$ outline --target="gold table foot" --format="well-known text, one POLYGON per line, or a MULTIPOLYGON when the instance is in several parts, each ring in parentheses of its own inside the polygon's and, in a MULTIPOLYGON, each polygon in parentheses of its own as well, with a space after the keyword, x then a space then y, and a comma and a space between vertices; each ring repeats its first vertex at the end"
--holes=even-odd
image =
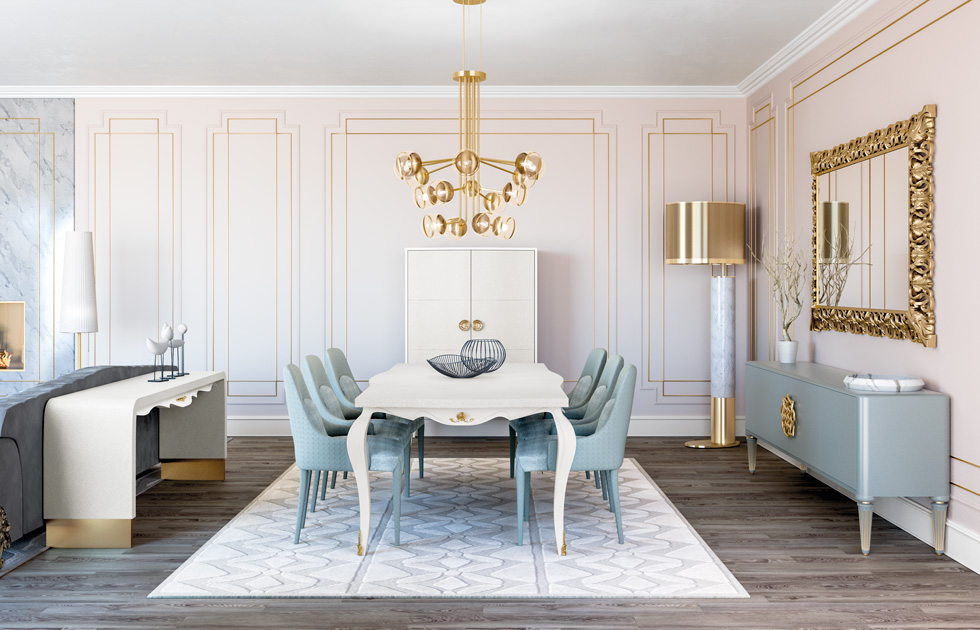
POLYGON ((225 459, 188 459, 184 460, 162 461, 161 466, 161 479, 168 480, 198 480, 225 481, 225 459))

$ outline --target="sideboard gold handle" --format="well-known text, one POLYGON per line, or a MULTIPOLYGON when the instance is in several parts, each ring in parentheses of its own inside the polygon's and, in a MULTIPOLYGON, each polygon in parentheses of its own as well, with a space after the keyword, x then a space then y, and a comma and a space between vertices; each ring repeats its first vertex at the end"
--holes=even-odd
POLYGON ((484 327, 484 323, 480 320, 476 319, 478 320, 473 320, 472 326, 473 330, 477 332, 481 331, 484 327))
POLYGON ((781 407, 781 427, 784 434, 787 438, 795 437, 795 433, 797 424, 797 416, 795 408, 795 402, 788 393, 782 400, 781 407))
POLYGON ((465 332, 470 330, 470 321, 465 319, 459 322, 459 328, 460 330, 465 332))

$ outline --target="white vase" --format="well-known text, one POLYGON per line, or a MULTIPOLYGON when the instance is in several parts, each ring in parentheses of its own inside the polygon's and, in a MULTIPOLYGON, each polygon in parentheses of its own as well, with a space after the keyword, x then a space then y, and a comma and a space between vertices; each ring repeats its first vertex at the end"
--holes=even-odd
POLYGON ((798 345, 799 341, 795 341, 778 340, 778 361, 782 364, 795 364, 797 355, 798 345))

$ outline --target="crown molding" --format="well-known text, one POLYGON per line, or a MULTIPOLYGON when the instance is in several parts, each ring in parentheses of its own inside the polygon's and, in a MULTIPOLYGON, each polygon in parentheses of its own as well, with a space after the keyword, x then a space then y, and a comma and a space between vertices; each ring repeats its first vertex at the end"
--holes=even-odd
POLYGON ((878 1, 876 0, 840 0, 837 4, 746 77, 735 87, 738 92, 747 97, 823 42, 845 25, 878 1))
MULTIPOLYGON (((336 99, 357 98, 459 98, 458 87, 449 85, 429 86, 96 86, 92 85, 74 86, 0 86, 0 97, 15 98, 332 98, 336 99)), ((734 86, 486 86, 480 90, 483 98, 601 98, 607 99, 684 98, 744 98, 743 94, 734 86)))

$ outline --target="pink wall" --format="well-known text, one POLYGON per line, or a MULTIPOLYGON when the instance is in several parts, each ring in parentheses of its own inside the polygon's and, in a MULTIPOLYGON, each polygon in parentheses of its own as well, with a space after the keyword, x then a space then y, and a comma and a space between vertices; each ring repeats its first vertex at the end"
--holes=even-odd
MULTIPOLYGON (((881 2, 749 97, 751 152, 750 192, 762 233, 773 234, 775 230, 794 229, 809 242, 811 223, 809 152, 829 148, 918 113, 924 104, 937 104, 935 161, 935 280, 937 348, 928 349, 911 342, 832 332, 808 333, 806 311, 797 322, 796 335, 801 341, 800 359, 865 372, 921 374, 929 388, 948 393, 952 399, 952 496, 949 520, 973 532, 980 532, 980 426, 976 411, 980 406, 980 388, 976 383, 978 298, 975 274, 976 238, 980 228, 976 189, 978 140, 977 113, 980 91, 976 75, 980 51, 980 3, 955 0, 916 1, 912 2, 881 2)), ((764 294, 754 302, 761 311, 756 326, 756 354, 764 359, 771 348, 771 328, 764 294)))

